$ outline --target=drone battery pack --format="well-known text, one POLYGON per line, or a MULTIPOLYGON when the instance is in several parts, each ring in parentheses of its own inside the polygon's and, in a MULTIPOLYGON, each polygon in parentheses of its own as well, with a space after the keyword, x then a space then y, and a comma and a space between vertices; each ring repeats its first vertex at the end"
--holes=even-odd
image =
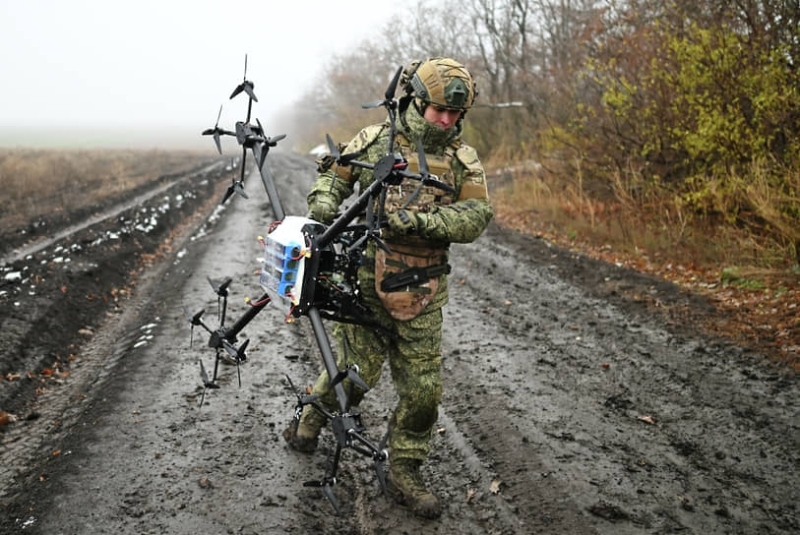
POLYGON ((297 305, 301 296, 308 254, 307 247, 307 237, 303 227, 309 224, 317 224, 312 220, 304 217, 288 216, 265 238, 264 258, 261 271, 260 284, 271 298, 273 302, 282 302, 297 305))

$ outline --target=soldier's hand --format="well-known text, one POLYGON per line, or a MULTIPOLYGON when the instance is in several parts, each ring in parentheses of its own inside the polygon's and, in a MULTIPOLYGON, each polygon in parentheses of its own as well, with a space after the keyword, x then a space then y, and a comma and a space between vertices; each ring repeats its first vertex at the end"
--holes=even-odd
POLYGON ((399 235, 404 235, 415 234, 420 227, 420 222, 417 214, 407 210, 398 210, 397 212, 393 212, 388 216, 387 221, 389 228, 399 235))
POLYGON ((335 162, 334 156, 327 154, 317 159, 316 158, 317 169, 318 173, 324 173, 332 167, 335 162))

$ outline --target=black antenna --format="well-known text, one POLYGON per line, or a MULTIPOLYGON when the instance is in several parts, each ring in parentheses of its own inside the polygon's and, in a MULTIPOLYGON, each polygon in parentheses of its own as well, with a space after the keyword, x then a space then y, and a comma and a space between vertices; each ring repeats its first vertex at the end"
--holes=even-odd
POLYGON ((365 109, 374 108, 382 106, 385 107, 389 116, 390 132, 387 150, 390 154, 393 150, 394 142, 396 134, 396 113, 398 106, 398 102, 394 97, 402 72, 403 68, 401 65, 395 73, 388 86, 384 95, 384 100, 361 105, 365 109))

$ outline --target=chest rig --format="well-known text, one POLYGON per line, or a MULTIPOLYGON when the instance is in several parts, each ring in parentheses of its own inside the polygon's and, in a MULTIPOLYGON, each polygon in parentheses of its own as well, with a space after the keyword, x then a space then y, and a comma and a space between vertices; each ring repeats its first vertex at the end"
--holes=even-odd
MULTIPOLYGON (((415 318, 427 308, 438 292, 441 278, 450 272, 446 248, 440 246, 432 247, 419 237, 406 236, 387 240, 392 252, 375 247, 374 260, 375 291, 387 311, 394 319, 404 321, 415 318)), ((412 194, 421 186, 417 180, 403 178, 400 184, 386 186, 384 207, 386 215, 404 209, 424 213, 432 212, 436 207, 449 205, 455 201, 454 195, 442 189, 431 186, 423 186, 415 199, 412 194)), ((441 155, 425 155, 429 172, 443 182, 455 188, 455 178, 451 165, 459 145, 457 141, 447 146, 441 155)), ((401 154, 408 164, 408 171, 419 173, 419 157, 417 151, 402 134, 398 134, 395 140, 395 150, 401 154)))
MULTIPOLYGON (((403 206, 419 186, 419 182, 411 179, 404 178, 400 184, 387 186, 385 202, 385 213, 392 213, 402 209, 425 213, 431 212, 437 206, 445 206, 454 202, 453 194, 442 189, 431 186, 423 186, 418 196, 409 205, 403 206)), ((455 187, 455 179, 451 166, 458 144, 452 143, 445 148, 443 155, 425 155, 430 173, 449 185, 455 187)), ((408 170, 415 173, 419 173, 419 158, 416 150, 405 137, 399 134, 396 138, 396 148, 408 163, 408 170)))

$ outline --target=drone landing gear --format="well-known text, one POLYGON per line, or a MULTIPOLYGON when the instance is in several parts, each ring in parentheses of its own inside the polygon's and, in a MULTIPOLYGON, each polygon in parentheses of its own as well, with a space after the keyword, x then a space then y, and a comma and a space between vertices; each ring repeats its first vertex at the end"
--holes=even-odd
POLYGON ((333 490, 337 476, 339 463, 342 452, 346 447, 374 460, 373 465, 381 490, 387 496, 386 478, 384 464, 388 459, 388 452, 386 448, 386 443, 388 439, 388 433, 385 434, 380 444, 376 446, 362 435, 365 429, 361 423, 360 414, 355 413, 333 416, 331 421, 332 429, 337 442, 329 467, 323 477, 319 480, 306 481, 302 486, 320 488, 338 515, 342 513, 333 490))
MULTIPOLYGON (((319 404, 317 395, 302 395, 296 391, 290 379, 286 376, 289 386, 294 390, 298 400, 295 410, 295 419, 298 423, 303 410, 307 405, 325 416, 330 422, 332 431, 336 441, 336 447, 325 474, 321 479, 308 481, 303 484, 304 487, 320 488, 338 515, 341 511, 338 502, 333 491, 333 487, 336 483, 339 463, 344 448, 351 449, 372 460, 377 479, 384 495, 387 495, 386 478, 384 464, 388 459, 388 451, 386 445, 388 441, 389 433, 385 434, 380 443, 376 445, 364 436, 365 428, 362 422, 360 413, 347 411, 341 414, 332 413, 319 404)), ((361 387, 366 389, 366 384, 358 377, 356 369, 348 367, 345 371, 337 375, 333 382, 335 386, 346 377, 350 379, 361 387)))

